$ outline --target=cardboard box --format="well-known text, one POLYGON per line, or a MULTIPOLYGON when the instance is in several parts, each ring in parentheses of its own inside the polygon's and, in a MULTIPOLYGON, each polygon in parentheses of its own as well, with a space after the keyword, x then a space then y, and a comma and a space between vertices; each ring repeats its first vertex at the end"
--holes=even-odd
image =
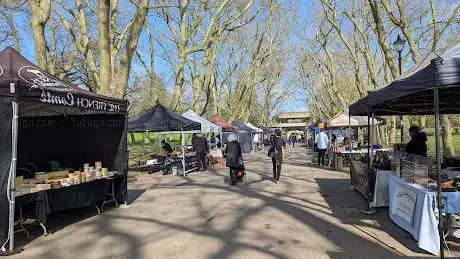
POLYGON ((17 178, 16 176, 15 182, 15 186, 16 186, 24 184, 24 177, 22 176, 18 176, 17 178))

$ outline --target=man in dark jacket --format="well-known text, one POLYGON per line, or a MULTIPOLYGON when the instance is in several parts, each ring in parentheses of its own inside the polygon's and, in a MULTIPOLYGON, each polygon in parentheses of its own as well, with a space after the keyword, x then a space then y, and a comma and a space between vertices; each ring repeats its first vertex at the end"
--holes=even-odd
POLYGON ((209 148, 207 140, 203 137, 201 136, 197 136, 196 133, 193 137, 192 142, 193 150, 195 151, 198 162, 200 167, 200 171, 205 171, 207 170, 207 166, 206 157, 209 151, 209 148))
POLYGON ((237 180, 236 176, 238 172, 242 167, 242 153, 240 144, 238 142, 237 137, 234 133, 230 134, 228 138, 228 142, 226 146, 226 166, 230 168, 230 171, 231 185, 235 185, 237 180))
POLYGON ((284 150, 286 146, 286 142, 281 137, 281 130, 277 129, 275 131, 275 136, 272 141, 272 152, 274 152, 272 159, 273 168, 274 182, 279 184, 279 180, 281 172, 281 168, 284 156, 284 150))
POLYGON ((414 125, 410 127, 409 132, 411 136, 411 140, 407 143, 406 148, 406 153, 411 154, 419 155, 425 157, 427 156, 427 143, 426 145, 427 138, 425 134, 426 133, 421 133, 419 127, 414 125))

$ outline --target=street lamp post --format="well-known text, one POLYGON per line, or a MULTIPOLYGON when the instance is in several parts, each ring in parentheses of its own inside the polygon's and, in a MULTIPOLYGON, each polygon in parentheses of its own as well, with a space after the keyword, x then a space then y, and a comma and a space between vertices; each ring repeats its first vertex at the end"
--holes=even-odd
MULTIPOLYGON (((404 48, 406 42, 404 38, 403 40, 398 33, 398 35, 396 40, 393 44, 394 47, 398 53, 398 59, 399 71, 399 75, 403 74, 402 73, 402 51, 404 48)), ((403 144, 404 140, 404 129, 403 118, 401 114, 400 118, 401 124, 401 141, 403 144)))

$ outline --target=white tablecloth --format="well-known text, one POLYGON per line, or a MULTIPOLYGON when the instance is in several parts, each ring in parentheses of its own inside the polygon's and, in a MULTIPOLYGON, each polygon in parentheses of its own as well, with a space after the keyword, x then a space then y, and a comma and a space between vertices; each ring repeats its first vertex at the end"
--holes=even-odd
POLYGON ((373 199, 370 203, 371 208, 372 207, 385 207, 389 206, 389 179, 390 175, 395 175, 396 172, 392 171, 378 170, 376 172, 376 179, 374 189, 374 194, 373 199))
POLYGON ((409 232, 418 242, 418 247, 433 254, 437 255, 440 250, 439 244, 440 240, 439 234, 437 229, 438 225, 436 201, 436 192, 428 191, 416 184, 410 184, 405 182, 401 179, 393 175, 390 175, 388 180, 389 184, 389 196, 390 200, 389 209, 390 219, 399 226, 409 232), (408 194, 415 194, 415 204, 412 204, 414 210, 409 221, 397 211, 398 209, 395 203, 398 194, 397 189, 402 193, 406 190, 408 194))

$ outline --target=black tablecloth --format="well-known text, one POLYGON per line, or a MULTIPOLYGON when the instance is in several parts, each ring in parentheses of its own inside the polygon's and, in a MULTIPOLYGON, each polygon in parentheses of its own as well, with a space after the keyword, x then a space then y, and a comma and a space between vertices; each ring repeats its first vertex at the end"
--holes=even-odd
MULTIPOLYGON (((23 195, 16 197, 16 215, 18 215, 19 207, 20 205, 22 207, 24 216, 31 214, 42 223, 46 224, 46 215, 55 212, 65 210, 98 205, 105 200, 109 186, 109 180, 105 178, 66 187, 64 187, 57 189, 52 189, 23 195)), ((126 199, 126 175, 122 174, 115 177, 114 182, 116 200, 123 201, 126 199)))
POLYGON ((80 184, 62 188, 48 190, 46 191, 51 212, 56 212, 64 210, 85 207, 94 205, 100 202, 103 202, 107 193, 108 185, 108 179, 98 179, 96 180, 80 184))
POLYGON ((19 217, 19 208, 21 207, 23 211, 23 216, 26 217, 30 215, 46 225, 46 215, 51 213, 48 200, 46 191, 41 191, 39 192, 31 193, 22 195, 16 197, 16 201, 15 218, 18 219, 19 217))

